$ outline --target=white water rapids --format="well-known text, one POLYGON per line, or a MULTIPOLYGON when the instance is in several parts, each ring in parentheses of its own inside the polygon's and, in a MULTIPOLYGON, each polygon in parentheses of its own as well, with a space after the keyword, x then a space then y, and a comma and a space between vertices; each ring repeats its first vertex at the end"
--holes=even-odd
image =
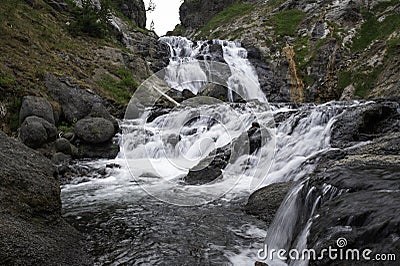
MULTIPOLYGON (((152 111, 148 107, 138 118, 121 121, 122 135, 119 139, 122 153, 115 159, 90 162, 78 162, 79 166, 86 169, 102 169, 103 175, 86 173, 62 187, 62 198, 66 215, 79 228, 88 232, 97 248, 92 249, 98 264, 163 265, 175 261, 176 265, 227 263, 234 265, 255 265, 258 249, 262 248, 266 233, 263 223, 242 213, 236 202, 242 203, 258 187, 265 186, 272 183, 304 179, 313 169, 315 156, 330 149, 329 141, 330 131, 336 117, 343 109, 343 105, 335 103, 320 105, 304 105, 296 109, 284 104, 266 104, 257 80, 257 75, 247 59, 246 50, 232 42, 219 41, 194 43, 179 36, 161 39, 171 45, 171 63, 165 72, 165 81, 171 87, 179 91, 188 89, 197 95, 212 69, 203 68, 208 64, 196 64, 199 54, 207 61, 213 57, 208 48, 211 43, 222 45, 223 57, 231 70, 227 78, 228 98, 233 99, 231 92, 236 91, 246 99, 257 100, 239 104, 218 102, 210 104, 180 106, 150 121, 145 120, 152 111), (222 177, 214 182, 199 186, 188 186, 182 180, 189 170, 214 151, 231 143, 249 129, 256 120, 269 134, 261 148, 254 154, 240 154, 235 161, 230 161, 223 171, 222 177), (158 200, 191 207, 171 206, 158 200), (242 80, 242 72, 250 79, 242 80), (120 165, 111 169, 105 165, 120 165), (112 240, 102 240, 106 235, 112 240), (186 62, 194 63, 180 67, 186 62)), ((269 241, 279 244, 290 238, 290 227, 296 218, 280 212, 282 227, 288 229, 287 236, 268 232, 269 241)), ((287 204, 296 204, 288 199, 287 204)))

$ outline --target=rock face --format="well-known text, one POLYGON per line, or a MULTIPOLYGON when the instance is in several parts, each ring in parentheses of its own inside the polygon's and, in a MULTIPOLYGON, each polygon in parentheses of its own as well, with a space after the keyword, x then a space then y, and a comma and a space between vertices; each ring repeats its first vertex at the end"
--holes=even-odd
POLYGON ((335 124, 332 130, 331 142, 332 146, 341 148, 348 147, 355 144, 360 141, 364 141, 371 140, 388 132, 393 131, 400 131, 399 119, 400 115, 398 112, 399 104, 395 102, 380 102, 382 103, 373 104, 346 110, 335 124))
MULTIPOLYGON (((400 256, 400 243, 397 238, 400 233, 400 220, 398 214, 398 207, 400 203, 400 186, 399 182, 400 174, 400 140, 400 134, 396 132, 376 139, 362 148, 351 151, 342 159, 335 162, 330 161, 320 166, 313 178, 312 185, 320 189, 324 183, 328 183, 338 191, 342 191, 341 195, 334 194, 331 199, 325 199, 318 210, 312 224, 307 246, 318 251, 329 246, 337 247, 336 241, 339 237, 347 239, 347 248, 356 248, 360 250, 371 249, 373 254, 384 253, 391 253, 400 256)), ((312 261, 309 265, 342 265, 337 261, 331 261, 327 258, 320 261, 312 261)), ((355 262, 351 265, 368 265, 363 262, 355 262)), ((393 265, 389 261, 387 265, 393 265)))
POLYGON ((207 0, 203 1, 193 0, 187 0, 180 6, 180 19, 183 26, 187 28, 197 29, 202 26, 207 22, 214 16, 228 6, 235 2, 233 0, 207 0))
POLYGON ((19 136, 22 142, 28 146, 32 148, 39 148, 44 144, 55 140, 57 136, 57 128, 52 124, 42 118, 34 116, 30 116, 25 119, 21 126, 19 136))
POLYGON ((280 102, 296 101, 301 102, 323 102, 340 99, 345 88, 351 85, 355 88, 350 94, 346 92, 346 99, 375 99, 382 98, 399 100, 400 61, 398 40, 400 32, 399 23, 392 23, 398 17, 399 9, 397 2, 380 0, 368 1, 342 1, 338 2, 324 1, 235 1, 185 0, 180 9, 181 25, 175 29, 175 33, 194 39, 227 39, 240 41, 249 51, 248 57, 254 66, 260 79, 260 84, 269 101, 280 102))
POLYGON ((59 184, 53 176, 54 172, 50 162, 46 158, 15 140, 8 137, 2 132, 0 132, 0 181, 0 210, 1 214, 0 219, 0 252, 1 264, 12 265, 88 265, 92 264, 82 245, 82 240, 78 232, 61 219, 61 205, 59 184))
POLYGON ((115 1, 118 7, 124 15, 133 21, 137 26, 141 28, 145 28, 146 26, 146 12, 144 2, 141 0, 125 0, 121 1, 115 1))

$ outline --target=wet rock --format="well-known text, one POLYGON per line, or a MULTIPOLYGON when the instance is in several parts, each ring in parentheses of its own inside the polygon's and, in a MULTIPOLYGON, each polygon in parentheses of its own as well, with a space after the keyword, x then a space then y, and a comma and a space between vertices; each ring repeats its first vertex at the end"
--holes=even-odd
POLYGON ((68 140, 64 138, 59 138, 61 139, 57 139, 55 143, 55 147, 57 152, 61 152, 62 153, 71 155, 72 153, 72 149, 71 144, 68 140))
POLYGON ((78 121, 75 127, 74 131, 77 137, 88 143, 95 144, 104 143, 109 141, 113 138, 115 134, 114 125, 110 121, 103 118, 86 118, 78 121))
POLYGON ((60 104, 61 106, 63 117, 68 123, 72 124, 78 120, 83 118, 90 114, 92 108, 95 103, 102 103, 102 99, 97 95, 92 92, 83 89, 78 86, 71 83, 68 78, 59 78, 53 75, 47 73, 45 76, 45 84, 50 96, 60 104))
POLYGON ((111 143, 112 142, 105 142, 107 143, 93 144, 89 145, 89 144, 82 143, 78 145, 77 146, 77 154, 73 156, 78 159, 89 158, 94 158, 92 159, 101 158, 114 159, 116 158, 118 154, 120 149, 119 145, 111 143))
POLYGON ((25 119, 21 126, 19 133, 19 137, 23 143, 32 148, 38 148, 51 141, 55 140, 57 135, 57 128, 52 124, 42 118, 34 116, 30 116, 25 119))
POLYGON ((51 105, 45 98, 32 96, 25 96, 22 101, 21 110, 20 108, 19 119, 21 125, 25 119, 26 118, 30 116, 33 116, 40 117, 52 124, 55 124, 55 121, 53 113, 53 109, 51 105))
POLYGON ((185 183, 191 185, 201 185, 209 183, 214 181, 219 178, 222 174, 222 170, 226 167, 229 161, 231 155, 231 151, 229 148, 230 145, 224 146, 226 147, 219 148, 201 161, 194 167, 190 170, 188 174, 184 179, 185 183))
POLYGON ((399 104, 395 102, 382 102, 380 103, 374 103, 350 109, 345 111, 334 125, 332 129, 331 143, 333 147, 348 147, 355 144, 360 141, 371 140, 385 133, 392 131, 399 131, 400 129, 398 108, 399 104))
POLYGON ((82 244, 83 239, 78 232, 64 221, 61 216, 61 205, 59 184, 54 177, 55 171, 50 161, 43 156, 19 142, 6 136, 3 132, 0 132, 0 181, 0 213, 0 241, 1 245, 0 252, 1 264, 12 265, 94 265, 82 244))
POLYGON ((290 190, 294 184, 293 182, 286 182, 282 183, 275 183, 260 189, 253 193, 249 198, 247 203, 244 208, 245 212, 249 214, 254 215, 268 224, 271 223, 277 211, 284 199, 286 195, 290 190))
POLYGON ((202 54, 201 54, 196 58, 199 60, 208 60, 216 62, 225 63, 226 63, 224 57, 223 53, 223 49, 221 45, 216 43, 212 43, 210 44, 206 43, 205 42, 204 47, 201 48, 204 49, 207 47, 207 54, 210 55, 206 57, 202 54))
POLYGON ((215 98, 225 102, 229 101, 228 100, 228 88, 224 86, 218 84, 210 83, 211 84, 204 85, 199 91, 199 95, 204 96, 215 98))

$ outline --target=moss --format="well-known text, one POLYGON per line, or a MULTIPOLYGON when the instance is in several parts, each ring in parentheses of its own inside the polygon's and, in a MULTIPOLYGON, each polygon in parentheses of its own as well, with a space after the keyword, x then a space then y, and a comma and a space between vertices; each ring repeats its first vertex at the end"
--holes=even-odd
POLYGON ((226 8, 219 13, 215 16, 206 24, 200 29, 201 35, 206 36, 213 30, 224 24, 230 23, 232 20, 238 17, 243 16, 250 12, 254 9, 254 5, 247 3, 235 3, 230 6, 226 8))
POLYGON ((307 58, 306 58, 309 53, 310 48, 308 43, 309 37, 310 36, 306 36, 306 37, 297 38, 294 46, 295 54, 295 60, 298 65, 299 68, 303 68, 307 62, 308 61, 307 58))
POLYGON ((338 73, 338 89, 342 90, 341 91, 352 83, 352 79, 351 74, 349 71, 342 71, 338 73))
POLYGON ((397 56, 400 55, 400 39, 392 39, 387 41, 387 50, 386 55, 387 57, 391 57, 397 55, 397 56))
POLYGON ((105 89, 109 94, 113 98, 120 104, 127 104, 132 96, 131 92, 135 91, 138 86, 138 84, 134 79, 129 69, 122 67, 111 72, 118 78, 118 80, 114 77, 108 74, 104 74, 98 84, 105 89))
POLYGON ((392 33, 396 30, 400 30, 400 16, 396 15, 392 15, 388 16, 381 22, 379 22, 376 16, 371 13, 367 12, 363 12, 363 14, 365 21, 362 26, 355 39, 354 40, 351 50, 354 52, 363 50, 369 46, 374 40, 381 39, 385 39, 392 33))
POLYGON ((3 73, 0 69, 0 88, 9 88, 15 86, 16 82, 14 77, 5 73, 3 73))
POLYGON ((382 12, 386 10, 387 8, 395 5, 399 3, 399 0, 389 0, 391 1, 379 2, 375 5, 374 4, 373 10, 377 12, 382 12))
POLYGON ((295 9, 291 9, 293 10, 288 10, 282 11, 276 14, 271 17, 271 21, 275 28, 277 34, 281 35, 282 36, 295 36, 296 34, 296 30, 299 25, 305 17, 306 16, 302 11, 295 9))
POLYGON ((355 87, 355 95, 364 98, 373 90, 376 85, 376 81, 381 72, 382 72, 383 68, 382 66, 375 68, 371 71, 356 72, 346 71, 348 70, 339 72, 338 77, 338 89, 343 92, 343 89, 353 83, 355 87))

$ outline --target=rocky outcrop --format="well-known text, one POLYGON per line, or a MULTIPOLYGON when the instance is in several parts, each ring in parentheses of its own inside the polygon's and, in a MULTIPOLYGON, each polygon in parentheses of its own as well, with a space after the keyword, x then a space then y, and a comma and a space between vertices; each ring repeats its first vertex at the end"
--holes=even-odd
POLYGON ((0 131, 0 185, 0 213, 0 264, 7 265, 93 265, 83 246, 82 239, 78 232, 66 223, 61 217, 61 205, 59 184, 54 177, 54 171, 50 161, 41 155, 17 141, 8 137, 4 133, 0 131))
POLYGON ((92 92, 81 88, 77 85, 72 83, 68 78, 64 77, 59 78, 55 76, 50 74, 45 74, 45 81, 46 87, 50 96, 61 105, 63 119, 69 123, 75 123, 79 120, 90 114, 92 108, 95 103, 102 103, 103 101, 99 96, 92 92))
MULTIPOLYGON (((318 252, 322 249, 330 246, 337 248, 336 240, 344 237, 347 241, 346 248, 354 248, 361 250, 370 249, 375 254, 394 254, 399 257, 400 243, 396 238, 400 233, 400 222, 397 212, 400 201, 400 187, 399 183, 400 171, 400 140, 400 135, 397 131, 375 139, 371 143, 347 153, 344 158, 334 161, 330 160, 326 163, 321 164, 316 172, 311 185, 321 189, 324 183, 328 183, 335 190, 342 193, 334 193, 330 199, 325 198, 317 212, 312 224, 307 246, 314 249, 318 252)), ((328 257, 318 261, 311 261, 310 265, 341 265, 340 261, 331 261, 328 257)), ((364 262, 355 262, 351 265, 374 265, 364 262)), ((397 265, 391 261, 384 265, 397 265)))
POLYGON ((77 137, 88 143, 95 144, 103 143, 111 140, 115 134, 114 129, 114 125, 109 121, 103 118, 86 118, 78 121, 76 125, 74 130, 77 137))
POLYGON ((345 110, 338 121, 333 125, 331 136, 331 143, 333 147, 343 148, 351 146, 363 141, 371 140, 384 135, 392 131, 400 131, 400 124, 399 119, 400 115, 398 112, 399 104, 396 102, 385 102, 369 104, 352 108, 345 110))
POLYGON ((321 1, 317 2, 303 1, 236 1, 232 8, 230 1, 219 1, 218 5, 214 5, 215 1, 203 0, 198 1, 186 0, 181 7, 181 24, 175 31, 193 39, 228 39, 241 41, 249 52, 248 56, 259 76, 261 88, 266 95, 269 101, 280 102, 284 101, 323 102, 340 99, 345 88, 351 85, 355 88, 344 99, 374 99, 383 98, 395 100, 399 98, 399 67, 398 41, 400 30, 397 21, 399 7, 396 1, 347 1, 331 2, 321 1), (299 100, 290 97, 299 93, 299 100), (289 57, 287 50, 293 51, 289 57))
POLYGON ((117 1, 113 1, 116 2, 117 6, 125 16, 133 21, 137 26, 141 28, 145 28, 146 26, 146 12, 145 5, 143 1, 144 0, 127 0, 117 1))
POLYGON ((228 144, 213 151, 190 170, 188 174, 183 179, 186 184, 193 185, 203 185, 212 182, 222 176, 222 172, 229 163, 233 163, 237 160, 239 156, 246 154, 252 154, 260 148, 261 144, 261 132, 260 125, 256 122, 254 122, 247 132, 245 132, 240 136, 232 141, 232 143, 228 144))
POLYGON ((235 2, 232 0, 207 0, 203 1, 193 0, 185 0, 181 6, 179 11, 180 17, 181 22, 184 27, 188 29, 197 30, 216 15, 217 13, 221 11, 228 6, 235 2))

